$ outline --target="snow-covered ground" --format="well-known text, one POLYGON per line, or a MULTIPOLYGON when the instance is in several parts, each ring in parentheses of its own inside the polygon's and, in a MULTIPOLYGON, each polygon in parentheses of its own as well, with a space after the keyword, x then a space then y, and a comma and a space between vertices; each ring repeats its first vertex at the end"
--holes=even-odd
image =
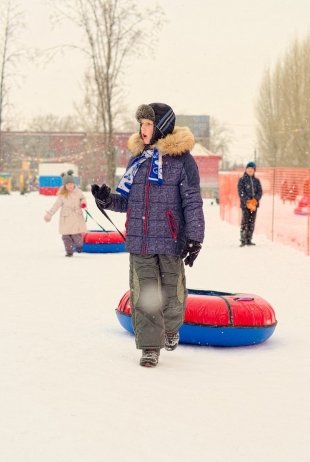
MULTIPOLYGON (((257 293, 270 302, 276 311, 278 325, 273 336, 265 343, 251 347, 221 348, 180 345, 175 352, 162 351, 158 368, 146 369, 137 365, 141 353, 135 349, 133 337, 120 327, 114 311, 128 286, 128 254, 81 254, 69 259, 64 257, 63 245, 58 232, 58 215, 47 225, 42 219, 44 212, 56 199, 34 193, 24 196, 15 193, 9 196, 0 196, 1 235, 0 246, 1 269, 0 348, 0 460, 4 462, 179 462, 202 460, 216 462, 310 462, 309 431, 310 407, 309 393, 310 311, 310 257, 289 247, 273 243, 262 236, 255 236, 257 247, 239 248, 239 229, 219 220, 218 206, 205 203, 207 231, 203 249, 193 268, 187 270, 187 287, 233 292, 257 293)), ((88 193, 89 211, 101 224, 111 229, 101 214, 88 193)), ((124 226, 124 216, 110 213, 120 227, 124 226)), ((89 230, 97 226, 88 221, 89 230)))

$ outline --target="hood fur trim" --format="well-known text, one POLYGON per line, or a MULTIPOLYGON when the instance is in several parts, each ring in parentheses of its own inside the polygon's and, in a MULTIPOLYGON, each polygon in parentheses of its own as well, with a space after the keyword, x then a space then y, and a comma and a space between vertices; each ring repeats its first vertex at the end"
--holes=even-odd
MULTIPOLYGON (((175 127, 173 132, 164 138, 160 139, 156 142, 154 146, 164 155, 168 155, 175 156, 181 155, 185 152, 190 151, 194 147, 195 141, 194 136, 188 127, 175 127)), ((139 133, 135 133, 129 138, 128 143, 128 148, 132 155, 136 156, 140 154, 144 148, 144 143, 140 137, 139 133)))

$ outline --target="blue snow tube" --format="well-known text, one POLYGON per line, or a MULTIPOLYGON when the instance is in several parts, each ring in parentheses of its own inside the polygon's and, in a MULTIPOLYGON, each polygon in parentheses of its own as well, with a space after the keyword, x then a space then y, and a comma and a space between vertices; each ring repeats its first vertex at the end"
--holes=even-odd
POLYGON ((90 231, 84 234, 83 252, 94 253, 112 253, 125 252, 125 244, 124 240, 118 232, 114 231, 90 231))
MULTIPOLYGON (((180 329, 180 343, 188 344, 230 347, 253 345, 266 341, 273 333, 277 324, 274 310, 269 303, 259 296, 251 294, 234 294, 215 291, 195 290, 189 289, 186 305, 184 322, 180 329)), ((129 332, 133 333, 129 290, 122 298, 116 311, 117 317, 122 327, 129 332)))

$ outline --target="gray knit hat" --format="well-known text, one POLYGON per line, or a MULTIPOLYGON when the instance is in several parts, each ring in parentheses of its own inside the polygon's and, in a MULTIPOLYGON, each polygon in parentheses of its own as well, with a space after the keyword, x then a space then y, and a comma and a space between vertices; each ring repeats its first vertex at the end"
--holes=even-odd
POLYGON ((68 170, 67 173, 62 173, 61 175, 63 183, 63 185, 65 185, 71 183, 75 183, 73 175, 73 170, 68 170))
POLYGON ((146 105, 144 104, 139 106, 136 112, 136 118, 139 123, 142 119, 146 119, 154 121, 154 130, 152 138, 149 144, 154 144, 158 139, 163 138, 169 134, 173 133, 176 118, 174 113, 172 109, 169 105, 162 103, 151 103, 146 105))

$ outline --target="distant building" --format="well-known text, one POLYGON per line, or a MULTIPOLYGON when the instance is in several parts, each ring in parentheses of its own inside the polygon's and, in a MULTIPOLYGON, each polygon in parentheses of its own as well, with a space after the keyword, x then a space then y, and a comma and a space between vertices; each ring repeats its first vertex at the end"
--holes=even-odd
MULTIPOLYGON (((78 168, 80 185, 83 189, 92 183, 104 183, 107 175, 105 156, 105 135, 101 133, 67 132, 1 132, 1 146, 0 171, 7 172, 12 176, 12 189, 23 189, 26 184, 33 182, 38 175, 39 164, 43 162, 75 164, 78 168), (23 185, 21 188, 21 178, 23 185)), ((209 116, 196 116, 178 115, 176 123, 180 126, 188 126, 194 134, 196 140, 201 147, 200 153, 196 159, 203 176, 202 189, 208 195, 217 185, 217 160, 219 156, 212 157, 212 153, 206 152, 209 142, 209 116)), ((131 133, 114 133, 114 145, 116 152, 116 177, 119 178, 127 165, 130 155, 127 145, 131 133)))
MULTIPOLYGON (((13 188, 18 189, 19 181, 21 173, 26 173, 27 177, 33 176, 38 174, 38 167, 41 162, 49 162, 72 163, 78 166, 79 172, 80 183, 83 188, 89 184, 96 182, 101 183, 105 181, 106 177, 106 168, 104 152, 105 148, 105 135, 101 133, 65 132, 2 132, 1 143, 1 151, 0 170, 9 172, 12 176, 12 182, 13 188)), ((127 149, 127 144, 130 134, 124 133, 115 133, 114 140, 116 152, 116 165, 122 167, 126 166, 129 158, 129 153, 127 149)))
POLYGON ((200 175, 200 182, 201 190, 203 197, 214 198, 218 199, 219 195, 219 163, 221 159, 221 156, 212 153, 199 143, 196 143, 192 151, 192 155, 193 155, 198 166, 199 171, 200 175))
POLYGON ((186 126, 190 128, 195 137, 196 142, 200 143, 203 146, 208 149, 209 148, 210 128, 210 119, 209 115, 176 115, 176 125, 181 126, 186 126))

